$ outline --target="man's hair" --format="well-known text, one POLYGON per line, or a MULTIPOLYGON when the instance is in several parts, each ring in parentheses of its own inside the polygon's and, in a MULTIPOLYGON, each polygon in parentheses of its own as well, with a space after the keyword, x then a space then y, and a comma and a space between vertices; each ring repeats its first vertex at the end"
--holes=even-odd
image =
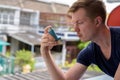
POLYGON ((78 0, 74 3, 73 4, 70 8, 69 7, 68 13, 73 13, 80 9, 81 8, 85 9, 86 12, 88 17, 91 17, 89 18, 93 19, 98 16, 99 16, 104 20, 101 22, 105 23, 106 15, 106 9, 104 3, 100 0, 78 0))

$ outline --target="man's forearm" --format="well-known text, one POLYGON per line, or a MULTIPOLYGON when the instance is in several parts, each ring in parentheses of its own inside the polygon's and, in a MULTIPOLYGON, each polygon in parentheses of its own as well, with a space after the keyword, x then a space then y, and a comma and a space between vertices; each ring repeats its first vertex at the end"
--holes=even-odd
POLYGON ((45 62, 49 72, 50 72, 51 76, 52 76, 53 80, 65 80, 65 78, 64 74, 60 68, 56 65, 53 59, 50 51, 48 51, 50 52, 46 54, 48 55, 43 54, 42 56, 43 56, 45 62))

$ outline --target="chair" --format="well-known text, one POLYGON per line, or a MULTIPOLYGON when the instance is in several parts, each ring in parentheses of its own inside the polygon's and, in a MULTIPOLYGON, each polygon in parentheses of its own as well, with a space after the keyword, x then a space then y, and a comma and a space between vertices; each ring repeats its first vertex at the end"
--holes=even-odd
POLYGON ((120 26, 120 5, 118 6, 112 10, 113 11, 109 14, 107 22, 107 25, 110 27, 120 26))

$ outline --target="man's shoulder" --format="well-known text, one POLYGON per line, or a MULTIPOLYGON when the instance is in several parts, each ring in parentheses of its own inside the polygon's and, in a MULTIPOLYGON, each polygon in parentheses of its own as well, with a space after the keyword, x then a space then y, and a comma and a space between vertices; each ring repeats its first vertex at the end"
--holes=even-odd
POLYGON ((82 50, 81 53, 88 53, 93 52, 95 44, 94 42, 90 42, 87 47, 82 50))
POLYGON ((114 40, 116 40, 120 42, 120 26, 118 27, 111 27, 110 30, 112 38, 114 38, 114 40))
POLYGON ((119 46, 120 48, 120 27, 112 27, 114 28, 110 28, 111 34, 111 38, 113 43, 117 45, 115 46, 119 46))
POLYGON ((115 26, 117 27, 111 27, 110 29, 112 33, 119 33, 120 35, 120 26, 115 26))

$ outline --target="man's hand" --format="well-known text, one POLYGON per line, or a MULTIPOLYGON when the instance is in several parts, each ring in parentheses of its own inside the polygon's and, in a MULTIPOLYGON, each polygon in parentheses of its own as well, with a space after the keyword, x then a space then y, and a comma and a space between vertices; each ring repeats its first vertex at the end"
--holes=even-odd
POLYGON ((41 44, 40 42, 41 46, 41 52, 42 54, 46 54, 51 50, 49 49, 53 49, 51 48, 59 43, 56 41, 55 40, 48 32, 48 30, 52 27, 50 26, 49 26, 45 28, 44 33, 41 39, 41 44))

